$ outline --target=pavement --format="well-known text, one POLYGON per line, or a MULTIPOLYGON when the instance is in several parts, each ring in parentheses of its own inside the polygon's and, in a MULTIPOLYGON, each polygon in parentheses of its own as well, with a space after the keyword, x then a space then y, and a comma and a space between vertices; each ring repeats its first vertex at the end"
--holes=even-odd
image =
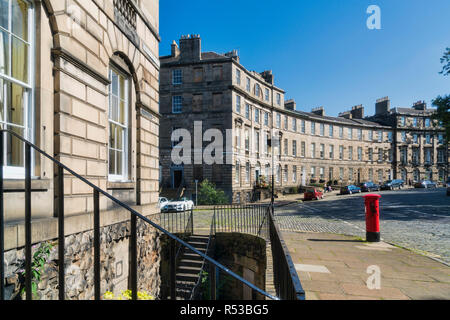
POLYGON ((384 242, 376 243, 368 243, 357 237, 325 233, 295 232, 283 232, 283 237, 288 248, 302 285, 306 293, 306 300, 433 300, 450 299, 450 267, 430 258, 384 242))
MULTIPOLYGON (((401 246, 450 264, 450 197, 446 196, 445 188, 427 190, 423 189, 410 189, 398 191, 382 191, 377 193, 381 195, 380 204, 380 225, 382 241, 401 246)), ((283 199, 286 205, 275 209, 277 222, 282 230, 287 231, 321 232, 351 235, 365 238, 365 214, 363 194, 341 196, 326 195, 324 200, 298 203, 298 195, 283 199)))
MULTIPOLYGON (((380 206, 382 242, 378 243, 365 243, 365 215, 362 194, 338 196, 336 192, 326 194, 324 200, 307 202, 301 202, 302 195, 289 195, 281 196, 276 200, 275 217, 290 253, 308 300, 450 300, 450 198, 442 195, 442 190, 420 190, 409 189, 400 191, 383 191, 380 206)), ((194 212, 196 230, 202 229, 208 231, 213 211, 204 210, 194 212)))

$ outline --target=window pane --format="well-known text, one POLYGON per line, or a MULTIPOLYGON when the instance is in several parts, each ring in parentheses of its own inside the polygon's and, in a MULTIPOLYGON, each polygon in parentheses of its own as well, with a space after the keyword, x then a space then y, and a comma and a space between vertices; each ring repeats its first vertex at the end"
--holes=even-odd
POLYGON ((110 140, 109 142, 110 148, 117 149, 117 145, 116 132, 117 125, 110 123, 110 140))
POLYGON ((7 33, 2 31, 0 31, 0 73, 9 75, 9 37, 7 33))
POLYGON ((12 67, 11 73, 12 77, 23 82, 28 83, 28 46, 22 41, 12 36, 12 67))
POLYGON ((126 109, 125 102, 121 100, 119 104, 119 109, 118 111, 119 115, 118 122, 124 125, 125 125, 125 115, 126 109))
POLYGON ((7 0, 0 0, 0 26, 8 30, 8 26, 9 8, 9 1, 7 0))
MULTIPOLYGON (((7 135, 7 156, 6 165, 14 167, 24 167, 24 146, 22 142, 14 136, 10 135, 7 135)), ((6 128, 23 137, 24 135, 24 129, 15 127, 9 126, 6 128)))
POLYGON ((124 78, 125 77, 119 76, 119 85, 120 99, 124 99, 126 98, 125 93, 125 84, 126 82, 124 78))
POLYGON ((123 152, 118 151, 117 153, 116 151, 116 157, 117 155, 116 162, 116 175, 123 175, 123 152))
POLYGON ((124 135, 124 129, 118 126, 116 126, 116 149, 123 151, 124 149, 124 143, 123 139, 124 135))
POLYGON ((23 0, 12 0, 12 33, 27 41, 28 41, 28 4, 23 0))
POLYGON ((24 98, 26 91, 25 89, 17 85, 8 83, 7 86, 7 99, 8 97, 7 106, 7 122, 18 125, 23 126, 24 124, 25 113, 24 98))
POLYGON ((117 122, 118 120, 118 107, 119 101, 117 97, 115 96, 111 96, 111 101, 110 112, 110 116, 109 114, 110 119, 117 122))
POLYGON ((115 175, 116 173, 115 167, 116 163, 116 152, 112 150, 109 150, 109 174, 115 175))
POLYGON ((0 77, 0 122, 1 122, 5 121, 4 114, 4 83, 2 79, 0 77))
POLYGON ((118 81, 118 76, 113 70, 111 73, 111 91, 113 95, 118 96, 118 85, 119 79, 118 81))

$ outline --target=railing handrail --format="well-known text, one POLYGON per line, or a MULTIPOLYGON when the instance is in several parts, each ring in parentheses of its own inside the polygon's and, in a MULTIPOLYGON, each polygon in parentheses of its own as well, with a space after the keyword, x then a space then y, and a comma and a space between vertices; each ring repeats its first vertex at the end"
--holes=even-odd
MULTIPOLYGON (((57 160, 35 145, 14 132, 6 129, 0 129, 1 134, 0 136, 3 140, 3 133, 8 133, 14 136, 39 153, 53 162, 59 167, 65 170, 89 186, 95 191, 103 195, 121 207, 127 210, 136 217, 137 217, 146 222, 175 241, 199 255, 229 275, 256 291, 272 300, 279 300, 279 298, 271 295, 263 290, 255 286, 218 262, 197 250, 192 246, 152 221, 135 210, 128 205, 122 202, 98 187, 57 160)), ((1 279, 2 283, 5 280, 1 279)), ((3 173, 3 166, 1 169, 3 173)))
POLYGON ((277 224, 275 223, 274 210, 273 204, 271 205, 269 211, 269 217, 268 217, 270 224, 274 228, 284 253, 283 255, 286 263, 289 269, 290 275, 291 273, 291 278, 297 300, 305 300, 305 292, 298 277, 295 267, 286 245, 277 224))
MULTIPOLYGON (((211 247, 212 239, 214 235, 215 225, 215 215, 214 213, 213 218, 210 227, 210 232, 207 245, 205 252, 205 253, 207 256, 210 251, 211 247)), ((201 269, 201 273, 200 273, 196 283, 192 290, 191 295, 189 300, 193 300, 195 297, 196 291, 198 288, 201 282, 202 277, 203 275, 201 274, 204 271, 205 267, 205 258, 202 263, 201 269)))

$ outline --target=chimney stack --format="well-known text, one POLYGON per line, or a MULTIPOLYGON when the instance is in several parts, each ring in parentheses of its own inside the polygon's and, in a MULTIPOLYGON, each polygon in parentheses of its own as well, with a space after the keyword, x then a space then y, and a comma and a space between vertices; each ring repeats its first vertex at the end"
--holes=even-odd
POLYGON ((413 106, 413 109, 423 111, 427 110, 427 105, 425 101, 417 101, 419 102, 415 102, 413 106))
POLYGON ((376 102, 376 115, 386 114, 389 113, 390 109, 390 101, 388 97, 383 97, 385 98, 378 99, 376 102))
POLYGON ((296 109, 296 103, 294 99, 290 99, 290 100, 285 101, 285 109, 295 111, 296 109))
POLYGON ((180 42, 180 51, 181 61, 197 61, 201 60, 201 39, 199 35, 193 35, 195 34, 191 35, 182 36, 179 42, 180 42))
POLYGON ((350 111, 352 116, 352 119, 363 119, 364 117, 364 107, 362 105, 358 105, 351 108, 353 109, 350 111))
POLYGON ((267 70, 269 71, 265 71, 259 74, 264 78, 264 80, 268 83, 269 83, 273 85, 274 83, 274 77, 271 70, 267 70))
POLYGON ((347 119, 352 119, 352 113, 351 111, 347 111, 345 112, 339 113, 338 117, 344 118, 347 119))
POLYGON ((225 53, 225 56, 228 57, 232 58, 233 59, 239 63, 240 63, 240 59, 238 53, 238 51, 237 50, 233 50, 230 52, 225 53))
POLYGON ((323 106, 320 107, 314 108, 313 108, 311 112, 312 113, 313 113, 320 116, 325 116, 325 111, 323 106))
POLYGON ((180 53, 179 47, 178 46, 175 40, 172 42, 171 49, 171 56, 174 57, 178 57, 180 53))

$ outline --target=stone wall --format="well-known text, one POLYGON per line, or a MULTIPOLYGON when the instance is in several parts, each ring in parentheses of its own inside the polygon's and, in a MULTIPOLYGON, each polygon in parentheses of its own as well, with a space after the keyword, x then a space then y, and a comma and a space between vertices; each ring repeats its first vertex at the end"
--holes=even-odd
MULTIPOLYGON (((110 290, 117 295, 123 290, 129 289, 129 257, 128 253, 130 233, 130 221, 125 221, 101 228, 101 295, 110 290)), ((89 230, 67 236, 65 242, 65 271, 66 299, 73 300, 85 300, 94 299, 93 231, 89 230)), ((138 247, 138 290, 147 292, 155 297, 159 297, 161 282, 160 274, 161 250, 159 233, 152 227, 138 219, 137 235, 138 247)), ((45 242, 51 243, 53 247, 44 268, 35 299, 46 300, 58 300, 58 241, 53 239, 45 242)), ((24 279, 20 273, 24 263, 24 247, 5 252, 7 299, 20 299, 20 290, 24 283, 24 279)), ((33 246, 33 255, 40 244, 38 243, 33 246)))
MULTIPOLYGON (((239 275, 259 288, 265 289, 266 259, 266 242, 265 240, 255 236, 237 233, 216 233, 214 258, 232 271, 239 275)), ((258 294, 253 294, 249 288, 230 276, 220 272, 217 280, 219 285, 219 300, 259 300, 264 298, 258 294)))

